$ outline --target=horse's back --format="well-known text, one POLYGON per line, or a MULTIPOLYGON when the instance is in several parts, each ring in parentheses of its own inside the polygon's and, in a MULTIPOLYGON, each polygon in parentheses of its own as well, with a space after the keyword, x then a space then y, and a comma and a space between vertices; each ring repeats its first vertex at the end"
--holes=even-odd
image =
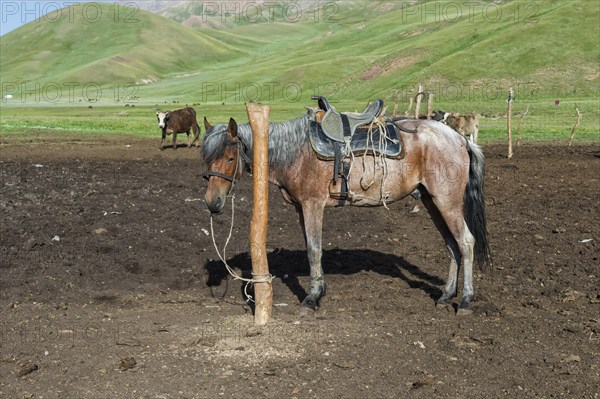
POLYGON ((443 123, 432 120, 409 120, 400 125, 403 144, 406 157, 410 157, 412 154, 431 157, 432 156, 441 161, 468 161, 467 143, 464 137, 443 123), (416 130, 416 133, 409 133, 405 130, 416 130))

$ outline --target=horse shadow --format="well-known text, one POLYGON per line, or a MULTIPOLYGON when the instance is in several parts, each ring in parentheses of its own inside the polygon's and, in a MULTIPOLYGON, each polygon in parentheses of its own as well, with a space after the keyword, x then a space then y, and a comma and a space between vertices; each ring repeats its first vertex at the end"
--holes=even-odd
MULTIPOLYGON (((396 255, 366 249, 356 250, 347 250, 333 249, 323 251, 322 260, 325 276, 334 274, 347 275, 357 274, 363 271, 372 271, 382 275, 400 279, 408 284, 411 289, 421 289, 434 300, 438 299, 442 293, 439 287, 444 285, 444 281, 438 277, 423 271, 419 267, 396 255)), ((307 296, 307 292, 301 285, 298 277, 309 276, 309 266, 306 251, 277 249, 267 254, 270 273, 280 279, 301 302, 307 296)), ((223 264, 220 260, 209 260, 204 266, 208 274, 206 285, 212 289, 227 281, 228 273, 223 264)), ((252 265, 249 253, 245 252, 228 259, 227 262, 232 268, 241 270, 241 276, 245 278, 251 278, 252 265)))

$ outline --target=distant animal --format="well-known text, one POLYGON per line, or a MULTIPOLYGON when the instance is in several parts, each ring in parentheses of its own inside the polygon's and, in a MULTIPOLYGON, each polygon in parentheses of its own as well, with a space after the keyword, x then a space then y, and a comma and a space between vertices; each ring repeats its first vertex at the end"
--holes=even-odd
POLYGON ((196 143, 196 147, 200 146, 199 140, 200 128, 196 119, 196 113, 194 109, 190 107, 186 107, 186 108, 164 112, 157 112, 158 126, 162 131, 162 140, 160 148, 162 150, 165 145, 166 135, 173 134, 173 149, 177 148, 176 140, 177 134, 185 132, 187 134, 188 142, 188 149, 192 144, 196 143), (190 144, 190 134, 191 130, 194 134, 194 140, 190 144))
MULTIPOLYGON (((431 116, 431 120, 439 121, 443 121, 445 116, 446 112, 441 110, 436 110, 434 111, 433 111, 431 116)), ((425 114, 420 114, 419 117, 419 119, 424 120, 428 119, 427 115, 425 114)))
POLYGON ((457 113, 452 113, 446 112, 443 117, 442 122, 444 123, 462 135, 467 138, 473 143, 477 143, 478 139, 479 121, 479 116, 474 113, 466 115, 462 115, 457 113))

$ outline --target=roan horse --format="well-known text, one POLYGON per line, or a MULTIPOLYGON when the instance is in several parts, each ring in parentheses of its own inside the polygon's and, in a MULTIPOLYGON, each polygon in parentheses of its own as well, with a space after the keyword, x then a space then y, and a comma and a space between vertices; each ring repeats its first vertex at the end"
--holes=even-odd
MULTIPOLYGON (((356 157, 348 179, 351 204, 357 206, 379 206, 399 200, 409 195, 420 197, 445 242, 451 259, 448 277, 443 293, 435 304, 446 306, 452 297, 456 296, 459 266, 463 268, 464 278, 461 302, 457 314, 469 314, 474 293, 473 282, 473 266, 474 256, 481 269, 490 264, 490 252, 487 237, 483 187, 484 159, 480 146, 471 143, 444 124, 429 120, 395 121, 396 127, 403 123, 403 129, 414 132, 400 131, 404 155, 399 159, 385 159, 368 155, 356 157)), ((320 299, 326 292, 321 262, 322 252, 322 228, 324 208, 337 205, 339 201, 331 196, 332 176, 332 162, 319 159, 309 143, 309 124, 314 115, 310 109, 303 117, 269 125, 269 181, 278 186, 285 200, 295 206, 304 235, 310 267, 310 288, 301 309, 317 309, 320 299)), ((211 126, 205 118, 204 122, 206 130, 202 145, 203 157, 208 169, 204 176, 208 181, 205 203, 213 214, 221 213, 235 182, 241 178, 244 170, 251 172, 252 144, 251 127, 247 124, 238 126, 233 118, 228 125, 222 124, 211 126)))

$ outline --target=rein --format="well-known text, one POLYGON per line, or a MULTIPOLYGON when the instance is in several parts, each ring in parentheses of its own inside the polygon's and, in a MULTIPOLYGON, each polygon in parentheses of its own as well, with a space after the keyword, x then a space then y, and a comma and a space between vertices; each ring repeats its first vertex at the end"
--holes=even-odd
POLYGON ((262 283, 266 282, 271 283, 275 276, 270 274, 266 275, 254 275, 251 279, 245 278, 237 274, 225 259, 227 247, 232 236, 235 212, 234 204, 235 196, 233 192, 239 170, 241 164, 244 164, 249 173, 252 173, 252 161, 245 152, 245 146, 238 138, 237 147, 237 161, 236 168, 233 175, 231 176, 218 172, 212 171, 207 171, 203 173, 202 177, 208 180, 212 176, 221 178, 231 182, 231 186, 227 194, 228 197, 231 197, 231 223, 228 236, 221 252, 218 247, 215 238, 213 223, 213 214, 210 215, 210 228, 213 245, 221 261, 222 261, 230 275, 236 280, 240 280, 246 282, 244 289, 244 293, 247 298, 246 302, 254 302, 253 298, 248 292, 248 286, 257 283, 262 283))

